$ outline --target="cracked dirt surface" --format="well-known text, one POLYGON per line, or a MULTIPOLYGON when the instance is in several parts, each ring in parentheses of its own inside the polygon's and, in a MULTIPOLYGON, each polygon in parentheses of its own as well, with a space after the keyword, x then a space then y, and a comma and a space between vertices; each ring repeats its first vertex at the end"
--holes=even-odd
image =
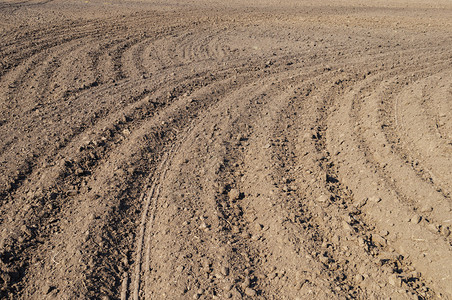
POLYGON ((324 4, 313 1, 179 1, 28 1, 1 1, 0 7, 0 299, 447 299, 452 299, 452 209, 452 4, 447 1, 334 1, 324 4))

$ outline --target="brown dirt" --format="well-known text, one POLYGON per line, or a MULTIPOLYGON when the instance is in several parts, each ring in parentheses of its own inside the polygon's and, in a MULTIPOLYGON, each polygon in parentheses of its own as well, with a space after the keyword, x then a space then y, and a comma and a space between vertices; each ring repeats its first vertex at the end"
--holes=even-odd
POLYGON ((452 5, 449 1, 315 1, 172 1, 125 1, 26 0, 0 2, 0 299, 275 299, 452 299, 451 195, 452 186, 452 5))

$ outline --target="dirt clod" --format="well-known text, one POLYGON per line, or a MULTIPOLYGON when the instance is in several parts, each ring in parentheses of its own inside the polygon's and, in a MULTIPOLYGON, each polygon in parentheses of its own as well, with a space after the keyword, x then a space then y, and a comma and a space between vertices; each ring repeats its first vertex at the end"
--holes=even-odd
POLYGON ((250 297, 255 297, 257 294, 255 290, 251 288, 247 287, 245 290, 245 294, 250 297))

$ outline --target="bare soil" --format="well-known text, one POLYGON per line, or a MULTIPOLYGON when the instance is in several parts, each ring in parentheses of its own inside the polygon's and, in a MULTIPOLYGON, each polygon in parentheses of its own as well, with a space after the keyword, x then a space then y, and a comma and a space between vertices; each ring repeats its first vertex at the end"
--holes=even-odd
POLYGON ((358 1, 268 0, 216 1, 24 0, 0 2, 0 299, 452 299, 452 15, 451 1, 358 1))

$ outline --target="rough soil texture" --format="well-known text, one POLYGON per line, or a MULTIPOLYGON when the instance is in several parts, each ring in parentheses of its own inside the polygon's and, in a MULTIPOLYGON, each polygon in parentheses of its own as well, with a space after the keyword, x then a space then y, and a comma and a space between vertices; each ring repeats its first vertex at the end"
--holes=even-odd
POLYGON ((255 1, 125 1, 26 0, 0 2, 0 299, 452 299, 452 31, 452 5, 450 1, 255 1))

